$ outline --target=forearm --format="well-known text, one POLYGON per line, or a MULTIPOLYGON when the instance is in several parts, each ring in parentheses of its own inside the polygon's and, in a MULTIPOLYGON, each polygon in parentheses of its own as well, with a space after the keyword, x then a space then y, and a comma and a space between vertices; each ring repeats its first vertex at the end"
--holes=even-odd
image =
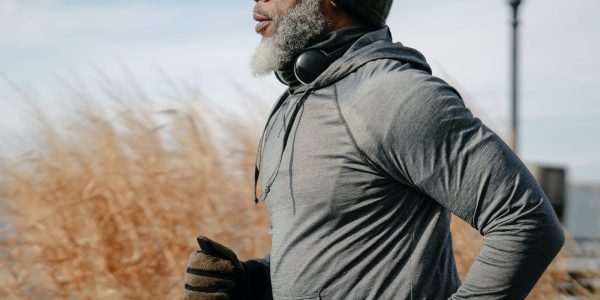
POLYGON ((506 220, 488 233, 486 235, 481 249, 458 290, 450 299, 524 299, 563 245, 564 236, 556 217, 547 201, 542 200, 539 205, 528 214, 522 215, 516 220, 506 220))

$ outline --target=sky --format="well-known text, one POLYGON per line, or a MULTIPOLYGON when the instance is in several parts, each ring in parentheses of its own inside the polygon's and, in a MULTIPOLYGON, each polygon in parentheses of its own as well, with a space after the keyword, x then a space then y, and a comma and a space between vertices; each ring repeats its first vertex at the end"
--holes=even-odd
MULTIPOLYGON (((28 133, 27 111, 13 84, 27 90, 35 90, 49 110, 56 108, 62 80, 84 81, 94 84, 99 71, 109 76, 120 77, 125 67, 153 94, 166 87, 165 74, 172 80, 192 83, 200 88, 203 94, 226 109, 238 112, 246 103, 260 99, 267 108, 285 88, 273 76, 254 78, 247 67, 260 37, 255 34, 251 11, 255 1, 243 0, 214 1, 180 0, 161 1, 155 0, 0 0, 0 152, 7 145, 13 147, 28 133)), ((521 7, 521 85, 519 154, 525 162, 567 167, 569 182, 600 182, 600 95, 596 92, 600 81, 600 20, 597 16, 600 6, 599 0, 525 0, 521 7)), ((396 1, 387 21, 395 40, 422 52, 433 67, 434 74, 456 86, 476 115, 503 137, 507 137, 509 114, 509 71, 510 10, 507 0, 424 0, 420 1, 396 1)))

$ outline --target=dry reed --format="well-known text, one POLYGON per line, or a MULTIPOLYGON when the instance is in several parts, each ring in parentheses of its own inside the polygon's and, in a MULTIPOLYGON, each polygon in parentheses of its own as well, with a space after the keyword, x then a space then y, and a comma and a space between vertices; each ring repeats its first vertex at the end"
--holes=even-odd
MULTIPOLYGON (((270 241, 266 231, 268 220, 264 206, 254 208, 251 199, 251 177, 257 136, 256 121, 236 117, 217 118, 196 91, 180 93, 176 102, 179 108, 158 110, 139 88, 126 85, 112 86, 109 98, 118 108, 110 110, 102 109, 97 98, 90 95, 72 92, 74 108, 66 112, 71 115, 59 122, 51 121, 37 105, 34 114, 39 123, 37 150, 17 159, 4 159, 2 167, 3 181, 2 198, 7 206, 11 227, 0 247, 0 299, 182 299, 183 272, 188 255, 196 247, 194 237, 201 233, 232 247, 242 258, 261 257, 270 250, 270 241)), ((452 226, 458 268, 462 277, 477 252, 481 237, 461 220, 454 220, 452 226)), ((543 300, 558 295, 555 285, 557 274, 552 268, 544 276, 530 297, 543 300)))
MULTIPOLYGON (((0 298, 38 299, 43 298, 111 299, 136 298, 182 298, 182 276, 188 255, 195 247, 195 236, 201 233, 233 247, 242 258, 258 257, 266 254, 270 246, 266 228, 268 223, 264 209, 253 207, 248 174, 253 166, 256 130, 245 128, 242 119, 236 118, 236 128, 222 123, 216 136, 207 129, 220 121, 209 110, 201 108, 197 93, 190 93, 178 102, 179 108, 156 111, 150 101, 142 96, 117 102, 120 106, 111 114, 102 108, 88 95, 78 95, 78 109, 70 110, 69 128, 60 127, 39 110, 35 114, 40 123, 39 151, 17 160, 4 162, 4 198, 13 221, 11 237, 3 243, 3 251, 8 254, 1 262, 0 298), (225 145, 219 139, 231 141, 225 145)), ((112 98, 137 94, 127 90, 112 98)))

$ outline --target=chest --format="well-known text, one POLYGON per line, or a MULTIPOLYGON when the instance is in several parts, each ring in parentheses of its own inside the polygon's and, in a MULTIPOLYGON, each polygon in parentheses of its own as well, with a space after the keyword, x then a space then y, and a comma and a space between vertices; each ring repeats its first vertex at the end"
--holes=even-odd
POLYGON ((302 103, 301 95, 289 97, 272 116, 266 128, 260 160, 260 180, 265 202, 270 212, 293 209, 294 213, 319 209, 332 210, 336 204, 349 201, 353 195, 360 194, 364 184, 372 180, 360 175, 369 172, 352 142, 343 119, 338 109, 333 93, 328 91, 322 91, 309 95, 302 103))

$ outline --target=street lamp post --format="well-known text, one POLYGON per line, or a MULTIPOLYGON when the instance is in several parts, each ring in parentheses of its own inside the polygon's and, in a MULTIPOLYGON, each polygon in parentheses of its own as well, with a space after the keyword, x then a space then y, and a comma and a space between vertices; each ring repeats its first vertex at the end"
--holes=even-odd
MULTIPOLYGON (((566 170, 561 167, 552 167, 540 164, 528 164, 528 167, 548 197, 558 217, 562 220, 564 208, 567 201, 566 194, 566 170)), ((520 0, 507 0, 512 8, 513 15, 512 24, 512 88, 512 109, 511 140, 510 142, 514 152, 518 154, 518 74, 518 28, 519 24, 518 13, 519 5, 524 1, 520 0)))
POLYGON ((519 5, 523 2, 520 0, 509 0, 509 4, 511 5, 513 12, 512 29, 513 27, 512 38, 512 86, 511 90, 512 96, 511 129, 511 145, 515 154, 518 150, 518 79, 518 27, 519 23, 518 16, 518 11, 519 5))

